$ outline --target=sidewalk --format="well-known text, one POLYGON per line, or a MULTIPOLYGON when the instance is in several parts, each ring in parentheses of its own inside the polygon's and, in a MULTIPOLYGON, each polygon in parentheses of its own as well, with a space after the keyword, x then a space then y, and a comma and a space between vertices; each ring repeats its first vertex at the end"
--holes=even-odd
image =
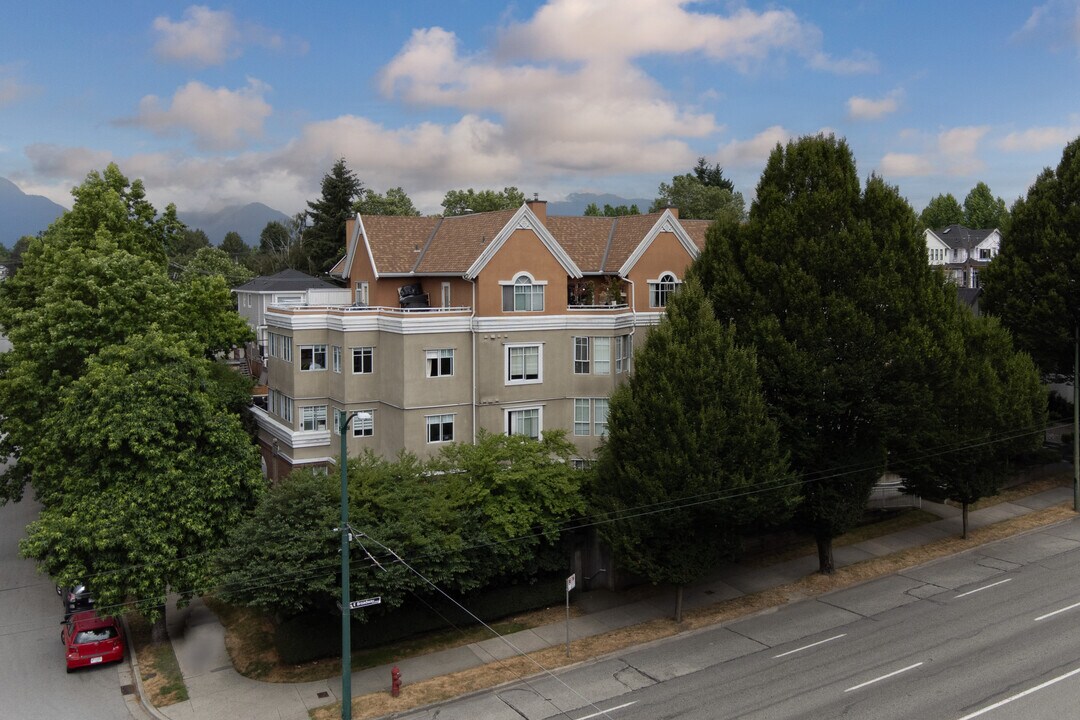
MULTIPOLYGON (((340 677, 300 684, 275 684, 251 680, 236 673, 224 647, 224 629, 210 610, 197 600, 186 609, 169 611, 168 623, 173 646, 189 692, 189 701, 157 709, 148 708, 156 717, 171 720, 308 720, 308 709, 339 701, 340 677)), ((495 638, 396 662, 406 684, 481 665, 516 654, 512 646, 524 653, 566 642, 565 621, 509 635, 504 639, 495 638)), ((688 610, 795 581, 818 570, 816 556, 810 555, 762 568, 748 568, 734 563, 721 568, 710 579, 686 588, 683 607, 688 610)), ((596 591, 581 595, 577 602, 584 614, 569 621, 571 640, 586 637, 658 618, 671 617, 675 599, 666 595, 621 604, 619 594, 596 591)), ((940 520, 847 546, 835 548, 834 557, 838 567, 961 534, 961 513, 957 508, 924 501, 922 509, 940 516, 940 520)), ((1072 500, 1072 487, 1059 487, 1009 503, 1002 503, 969 513, 970 530, 1072 500)), ((352 696, 389 690, 391 664, 352 673, 352 696)))

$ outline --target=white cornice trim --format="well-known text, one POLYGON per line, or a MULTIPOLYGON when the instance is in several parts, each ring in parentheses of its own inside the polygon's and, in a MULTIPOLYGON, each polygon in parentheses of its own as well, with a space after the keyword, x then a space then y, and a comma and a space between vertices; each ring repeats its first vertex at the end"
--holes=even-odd
POLYGON ((661 232, 673 232, 692 260, 696 259, 700 252, 696 245, 674 215, 670 210, 665 210, 654 225, 619 269, 618 274, 624 278, 641 258, 661 232))
POLYGON ((420 317, 395 317, 372 313, 326 313, 280 314, 268 312, 265 319, 267 325, 271 327, 292 330, 311 330, 326 329, 346 332, 361 331, 379 331, 405 335, 468 331, 470 327, 470 317, 466 315, 443 316, 431 315, 420 317))
POLYGON ((363 238, 364 248, 369 260, 374 275, 374 279, 378 280, 380 275, 374 260, 361 215, 358 212, 355 217, 356 221, 354 228, 353 236, 349 239, 345 261, 345 267, 343 268, 342 279, 350 280, 350 273, 355 255, 356 249, 358 248, 360 238, 363 238))
POLYGON ((523 229, 533 231, 570 277, 577 278, 583 277, 582 272, 566 252, 538 218, 529 208, 527 204, 523 204, 515 214, 485 248, 465 273, 465 279, 474 280, 515 231, 523 229))

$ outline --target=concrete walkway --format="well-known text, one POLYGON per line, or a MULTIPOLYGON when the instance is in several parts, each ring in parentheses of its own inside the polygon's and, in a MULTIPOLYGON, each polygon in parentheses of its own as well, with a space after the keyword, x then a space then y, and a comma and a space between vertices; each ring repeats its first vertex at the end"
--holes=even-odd
MULTIPOLYGON (((340 691, 340 676, 317 682, 293 684, 264 683, 240 676, 233 668, 224 646, 224 630, 213 613, 197 600, 189 608, 169 612, 168 623, 173 645, 191 699, 164 708, 148 708, 156 717, 171 720, 307 720, 310 708, 337 702, 340 691)), ((406 684, 492 662, 515 654, 513 647, 525 652, 565 643, 566 623, 561 622, 508 635, 397 662, 406 684)), ((719 568, 712 578, 685 589, 683 606, 688 610, 791 582, 817 571, 817 556, 806 556, 762 568, 750 568, 734 564, 719 568)), ((577 603, 585 614, 569 621, 572 640, 663 617, 671 617, 674 600, 666 594, 631 602, 620 602, 624 596, 598 591, 582 595, 577 603)), ((940 520, 848 546, 834 548, 837 567, 921 545, 961 533, 961 513, 957 508, 924 501, 923 509, 941 516, 940 520)), ((969 513, 969 528, 974 529, 1072 500, 1072 487, 1059 487, 1009 503, 1003 503, 969 513)), ((352 690, 354 696, 390 689, 390 664, 353 673, 352 690)))

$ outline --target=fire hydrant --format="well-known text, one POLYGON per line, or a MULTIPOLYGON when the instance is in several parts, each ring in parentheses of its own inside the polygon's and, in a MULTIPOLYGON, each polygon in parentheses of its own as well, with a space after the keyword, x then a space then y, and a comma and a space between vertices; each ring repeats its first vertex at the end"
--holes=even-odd
POLYGON ((391 693, 392 697, 398 697, 400 692, 401 682, 401 673, 398 667, 394 666, 391 670, 392 685, 391 686, 391 693))

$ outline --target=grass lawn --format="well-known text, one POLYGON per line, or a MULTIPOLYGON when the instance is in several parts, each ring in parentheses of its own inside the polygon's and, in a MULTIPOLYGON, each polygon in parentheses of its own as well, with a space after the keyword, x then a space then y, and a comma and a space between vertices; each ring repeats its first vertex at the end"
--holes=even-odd
POLYGON ((132 613, 127 616, 126 621, 136 653, 142 685, 148 701, 156 707, 163 707, 188 700, 188 693, 171 642, 153 643, 151 639, 151 626, 140 613, 132 613))

